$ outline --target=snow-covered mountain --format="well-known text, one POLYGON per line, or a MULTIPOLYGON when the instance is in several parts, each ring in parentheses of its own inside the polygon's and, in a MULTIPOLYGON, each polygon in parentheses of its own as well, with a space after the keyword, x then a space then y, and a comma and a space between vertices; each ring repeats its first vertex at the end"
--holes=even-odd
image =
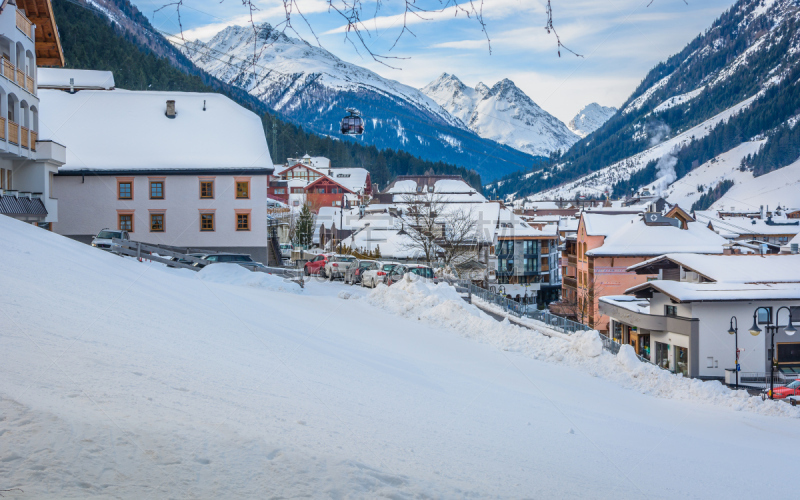
POLYGON ((542 109, 509 79, 503 79, 490 88, 481 82, 472 88, 464 84, 454 75, 444 73, 423 88, 422 92, 434 100, 452 115, 460 120, 481 137, 494 140, 533 155, 547 156, 554 151, 565 151, 580 138, 562 122, 542 109))
POLYGON ((576 115, 568 124, 568 128, 582 138, 587 136, 601 126, 612 116, 617 112, 617 108, 602 106, 597 103, 590 103, 582 109, 576 115))
MULTIPOLYGON (((800 129, 798 125, 800 102, 800 12, 797 0, 740 0, 680 52, 652 69, 618 112, 590 135, 580 140, 556 162, 512 174, 497 183, 486 186, 485 193, 511 200, 525 198, 547 199, 605 195, 623 196, 640 187, 649 186, 689 208, 695 201, 725 180, 733 181, 735 189, 747 189, 748 185, 776 182, 782 185, 762 186, 766 191, 778 193, 784 185, 796 185, 800 179, 799 169, 787 168, 800 158, 800 129)), ((782 196, 782 205, 790 202, 787 196, 782 196)))
POLYGON ((246 90, 289 120, 315 132, 338 136, 339 123, 348 108, 358 108, 366 119, 366 133, 359 139, 381 148, 402 149, 426 159, 441 160, 465 166, 481 165, 479 172, 491 179, 535 160, 530 155, 483 139, 432 99, 419 90, 381 76, 371 71, 340 59, 324 49, 287 35, 265 23, 252 27, 230 26, 219 32, 208 42, 194 41, 184 45, 184 52, 194 63, 218 79, 246 90), (489 151, 494 151, 495 157, 487 157, 489 151))

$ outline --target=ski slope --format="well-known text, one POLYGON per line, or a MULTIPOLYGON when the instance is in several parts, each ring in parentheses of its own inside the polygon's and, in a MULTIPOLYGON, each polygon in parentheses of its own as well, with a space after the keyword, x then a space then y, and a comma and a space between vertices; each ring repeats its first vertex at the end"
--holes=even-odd
MULTIPOLYGON (((520 498, 524 497, 593 498, 751 498, 763 495, 764 477, 792 477, 800 431, 797 408, 725 390, 720 384, 683 379, 634 360, 624 351, 617 358, 601 351, 593 334, 552 338, 490 319, 459 299, 451 287, 403 284, 371 291, 343 285, 312 282, 303 290, 268 275, 253 274, 235 266, 215 265, 197 274, 115 256, 6 217, 0 217, 0 304, 0 414, 0 488, 21 488, 4 494, 6 498, 520 498)), ((792 497, 796 487, 791 481, 776 481, 768 489, 777 498, 792 497)))

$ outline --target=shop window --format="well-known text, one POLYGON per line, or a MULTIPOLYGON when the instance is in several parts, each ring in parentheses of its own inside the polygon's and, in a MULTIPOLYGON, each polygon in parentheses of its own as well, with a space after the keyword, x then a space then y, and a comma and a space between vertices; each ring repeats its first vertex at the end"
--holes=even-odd
POLYGON ((783 364, 800 364, 800 343, 777 343, 777 362, 783 364))
POLYGON ((686 348, 675 346, 675 357, 676 373, 680 373, 687 377, 688 377, 688 349, 686 348))
POLYGON ((655 341, 656 360, 656 364, 662 368, 670 371, 669 350, 669 345, 664 343, 656 342, 655 341))

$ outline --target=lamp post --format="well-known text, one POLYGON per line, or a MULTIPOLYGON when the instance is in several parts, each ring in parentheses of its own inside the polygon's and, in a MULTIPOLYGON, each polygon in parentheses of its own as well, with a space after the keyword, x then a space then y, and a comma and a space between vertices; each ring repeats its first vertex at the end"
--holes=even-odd
POLYGON ((730 321, 730 330, 729 328, 728 333, 735 336, 735 371, 736 377, 735 388, 739 389, 738 388, 739 376, 739 361, 738 338, 738 319, 733 315, 730 321))
MULTIPOLYGON (((789 319, 788 323, 784 328, 784 332, 789 336, 794 335, 797 331, 794 327, 790 308, 786 306, 781 306, 775 313, 775 325, 771 324, 771 317, 766 326, 768 334, 771 334, 770 359, 770 386, 769 395, 770 399, 774 399, 774 370, 775 364, 774 341, 774 336, 780 327, 779 322, 779 314, 782 309, 786 309, 789 315, 789 319)), ((763 309, 769 313, 770 309, 763 307, 758 307, 754 312, 754 323, 750 330, 751 335, 757 336, 762 330, 758 327, 757 314, 760 309, 763 309)))

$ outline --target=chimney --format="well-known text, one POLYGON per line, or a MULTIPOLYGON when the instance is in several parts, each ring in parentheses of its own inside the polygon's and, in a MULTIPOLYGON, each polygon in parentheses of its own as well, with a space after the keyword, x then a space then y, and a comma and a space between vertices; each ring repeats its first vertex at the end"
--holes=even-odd
POLYGON ((761 205, 760 208, 760 219, 765 219, 765 209, 764 205, 761 205))
POLYGON ((175 118, 177 114, 175 104, 175 100, 167 100, 166 103, 166 110, 165 115, 169 118, 173 119, 175 118))
POLYGON ((75 93, 74 86, 74 78, 70 78, 70 94, 74 94, 75 93))

